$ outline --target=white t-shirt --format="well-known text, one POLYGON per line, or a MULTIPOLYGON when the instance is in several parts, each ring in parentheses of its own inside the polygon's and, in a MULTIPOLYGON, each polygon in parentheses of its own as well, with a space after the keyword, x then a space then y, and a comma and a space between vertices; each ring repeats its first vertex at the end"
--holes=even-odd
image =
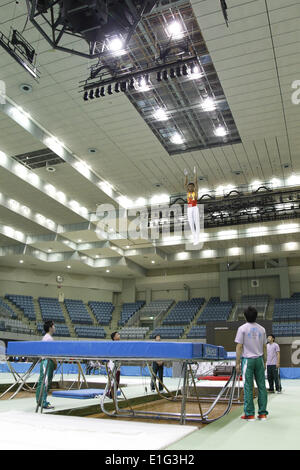
POLYGON ((42 341, 54 341, 53 337, 48 333, 46 333, 42 339, 42 341))
POLYGON ((267 338, 265 329, 260 325, 256 323, 250 323, 248 322, 243 325, 239 327, 236 335, 235 342, 243 345, 243 358, 256 358, 264 355, 264 345, 267 344, 267 338))

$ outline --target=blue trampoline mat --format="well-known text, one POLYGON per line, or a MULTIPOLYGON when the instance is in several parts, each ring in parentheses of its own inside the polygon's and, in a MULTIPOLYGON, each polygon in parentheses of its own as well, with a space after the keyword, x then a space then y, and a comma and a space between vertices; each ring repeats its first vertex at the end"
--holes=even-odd
MULTIPOLYGON (((103 395, 104 391, 104 389, 81 389, 79 390, 70 390, 54 391, 52 394, 53 397, 67 398, 82 399, 89 399, 94 398, 98 396, 103 395)), ((122 393, 118 390, 117 395, 119 395, 122 393)))

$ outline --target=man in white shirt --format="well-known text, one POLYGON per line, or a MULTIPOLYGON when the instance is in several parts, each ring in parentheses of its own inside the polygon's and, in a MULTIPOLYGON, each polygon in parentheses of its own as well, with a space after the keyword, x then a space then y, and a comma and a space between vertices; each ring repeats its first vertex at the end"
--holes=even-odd
MULTIPOLYGON (((55 408, 47 401, 48 390, 49 391, 53 377, 54 371, 57 366, 57 362, 53 359, 43 359, 40 366, 40 374, 39 381, 37 387, 36 394, 36 398, 37 404, 40 397, 41 389, 46 371, 47 369, 47 374, 44 388, 43 392, 42 405, 43 409, 51 409, 55 408)), ((53 341, 53 336, 55 332, 55 326, 53 321, 45 321, 44 328, 45 334, 41 341, 53 341)))
POLYGON ((259 408, 258 415, 258 419, 262 420, 266 420, 268 414, 267 409, 267 391, 265 381, 265 373, 267 357, 267 349, 266 345, 267 341, 265 329, 260 325, 256 323, 257 315, 256 309, 252 307, 248 307, 244 313, 247 323, 238 328, 237 334, 235 340, 237 344, 236 349, 236 370, 238 377, 242 371, 244 387, 244 409, 245 413, 242 419, 249 421, 255 421, 255 411, 253 397, 254 377, 257 384, 258 390, 258 404, 259 408), (241 358, 242 360, 242 369, 241 366, 241 358))
MULTIPOLYGON (((163 371, 164 363, 161 361, 154 361, 152 365, 153 375, 152 374, 151 387, 151 391, 154 392, 157 379, 158 377, 158 381, 159 391, 163 391, 163 371)), ((160 335, 156 335, 155 337, 155 341, 160 341, 161 339, 160 335)))
POLYGON ((281 388, 279 378, 279 374, 278 374, 280 366, 280 349, 279 345, 275 341, 275 336, 271 334, 268 336, 267 353, 267 376, 269 384, 269 392, 274 393, 274 383, 275 381, 276 392, 281 394, 281 388))
MULTIPOLYGON (((114 381, 112 381, 110 388, 111 389, 107 392, 107 396, 112 399, 114 398, 114 381)), ((111 332, 111 337, 112 341, 120 341, 120 336, 119 332, 115 331, 112 334, 111 332)), ((120 370, 119 366, 117 371, 116 372, 116 391, 118 390, 120 382, 120 370)), ((111 372, 113 371, 115 366, 114 361, 109 360, 108 364, 108 368, 109 368, 111 372)))

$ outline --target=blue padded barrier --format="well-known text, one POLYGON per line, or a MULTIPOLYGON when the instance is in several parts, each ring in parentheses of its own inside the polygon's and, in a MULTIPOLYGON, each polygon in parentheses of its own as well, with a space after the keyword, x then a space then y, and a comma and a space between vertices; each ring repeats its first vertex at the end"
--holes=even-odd
MULTIPOLYGON (((82 389, 78 390, 66 390, 56 391, 52 392, 52 396, 55 397, 65 398, 82 399, 90 399, 95 398, 101 395, 103 395, 104 391, 104 389, 82 389)), ((121 391, 117 391, 117 395, 121 395, 121 391)))
POLYGON ((10 356, 31 357, 40 357, 44 356, 48 357, 85 358, 117 358, 122 359, 126 358, 141 359, 160 359, 172 359, 193 360, 205 358, 219 360, 219 347, 200 343, 159 342, 131 341, 113 342, 101 341, 97 342, 93 341, 88 342, 84 341, 56 341, 50 342, 34 341, 32 342, 8 342, 7 350, 6 354, 10 356))
POLYGON ((280 368, 280 378, 283 379, 300 379, 300 368, 296 367, 290 367, 288 368, 280 368))

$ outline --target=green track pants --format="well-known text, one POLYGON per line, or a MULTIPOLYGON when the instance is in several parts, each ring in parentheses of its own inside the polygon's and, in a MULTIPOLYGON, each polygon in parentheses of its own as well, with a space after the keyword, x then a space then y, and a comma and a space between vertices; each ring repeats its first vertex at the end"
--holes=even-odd
POLYGON ((244 387, 244 410, 246 416, 255 415, 255 410, 253 398, 254 377, 258 388, 258 408, 259 406, 258 414, 268 414, 267 409, 267 391, 265 383, 265 370, 264 365, 263 356, 256 358, 242 358, 242 372, 244 387))
POLYGON ((39 380, 36 391, 36 402, 38 402, 44 377, 46 372, 47 366, 47 362, 49 361, 49 367, 48 365, 47 375, 43 392, 42 405, 42 406, 46 406, 47 402, 47 395, 50 388, 53 377, 54 372, 54 368, 55 366, 52 360, 48 359, 50 360, 43 360, 41 363, 40 368, 40 375, 39 380))

